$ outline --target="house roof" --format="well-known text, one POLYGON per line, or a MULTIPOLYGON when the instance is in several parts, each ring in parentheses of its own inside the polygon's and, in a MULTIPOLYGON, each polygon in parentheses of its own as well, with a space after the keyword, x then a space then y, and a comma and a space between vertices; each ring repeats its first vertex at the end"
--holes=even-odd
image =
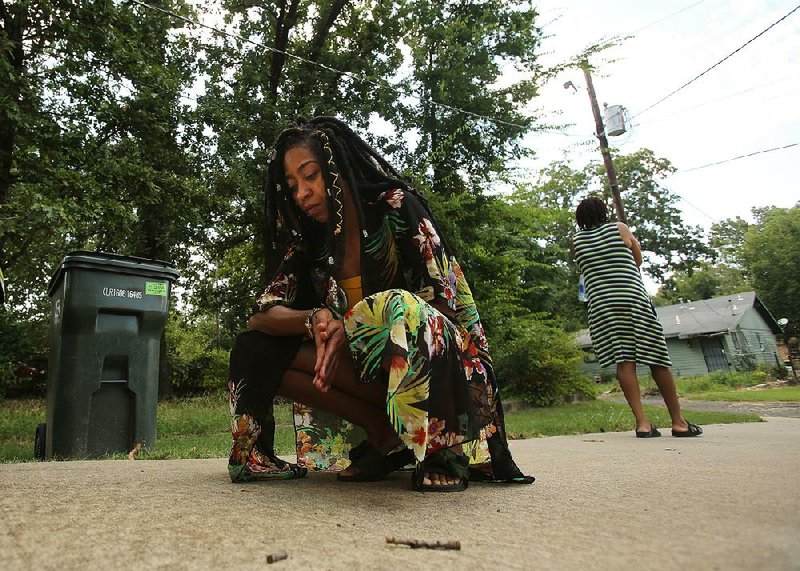
MULTIPOLYGON (((775 334, 781 331, 776 321, 753 291, 750 291, 698 301, 693 301, 655 308, 666 338, 687 338, 699 336, 710 336, 723 334, 734 329, 743 315, 751 308, 756 308, 775 334)), ((576 336, 578 345, 583 348, 591 347, 592 343, 588 328, 579 332, 576 336)))

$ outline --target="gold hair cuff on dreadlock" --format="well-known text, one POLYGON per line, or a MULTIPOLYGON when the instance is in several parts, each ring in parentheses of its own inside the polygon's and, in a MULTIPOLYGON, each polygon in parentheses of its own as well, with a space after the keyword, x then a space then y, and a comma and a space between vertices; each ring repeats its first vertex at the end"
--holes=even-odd
POLYGON ((342 230, 343 216, 343 204, 341 198, 342 190, 338 183, 339 175, 337 166, 333 159, 333 155, 329 139, 326 133, 320 131, 319 134, 323 142, 323 147, 328 154, 328 158, 327 162, 329 171, 333 176, 332 186, 334 190, 332 197, 335 201, 337 221, 334 231, 334 235, 340 234, 342 230))

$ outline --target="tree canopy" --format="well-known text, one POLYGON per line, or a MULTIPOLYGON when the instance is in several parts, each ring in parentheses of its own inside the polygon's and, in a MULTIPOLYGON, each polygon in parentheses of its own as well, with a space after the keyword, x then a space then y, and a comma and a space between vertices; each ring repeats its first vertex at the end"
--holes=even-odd
MULTIPOLYGON (((389 158, 428 198, 474 289, 494 349, 500 377, 544 403, 555 398, 542 379, 566 388, 573 381, 578 359, 566 332, 585 327, 585 307, 577 300, 575 267, 568 256, 575 204, 590 191, 611 200, 599 158, 579 169, 561 161, 545 167, 536 180, 518 180, 509 174, 518 160, 536 152, 522 141, 543 126, 531 108, 543 82, 570 62, 545 70, 540 62, 544 32, 534 3, 524 0, 395 0, 271 0, 257 3, 226 0, 206 5, 177 0, 143 3, 112 0, 0 0, 0 268, 7 279, 8 301, 0 313, 0 388, 18 381, 18 368, 46 370, 49 305, 46 284, 63 256, 73 249, 97 250, 168 260, 182 271, 164 347, 178 390, 209 389, 225 367, 225 355, 275 265, 262 225, 265 158, 277 133, 298 116, 334 115, 347 122, 389 158), (512 184, 513 193, 497 193, 512 184)), ((705 295, 748 278, 772 309, 797 319, 796 308, 779 295, 791 275, 794 210, 762 209, 755 226, 738 219, 715 224, 708 239, 700 228, 685 224, 665 180, 674 169, 668 160, 645 149, 614 157, 631 225, 641 240, 647 261, 644 270, 674 296, 705 295)))

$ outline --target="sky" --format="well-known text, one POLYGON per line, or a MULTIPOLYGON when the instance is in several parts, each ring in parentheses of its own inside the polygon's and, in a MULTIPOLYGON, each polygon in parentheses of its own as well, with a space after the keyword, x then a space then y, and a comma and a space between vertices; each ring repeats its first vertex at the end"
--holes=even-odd
MULTIPOLYGON (((800 142, 800 9, 696 81, 650 109, 645 109, 715 64, 798 6, 797 0, 607 0, 544 0, 536 2, 545 34, 543 63, 548 66, 570 58, 600 39, 615 36, 635 36, 591 61, 597 70, 591 75, 600 105, 623 105, 632 119, 627 134, 609 138, 609 144, 625 155, 647 147, 680 169, 661 183, 682 198, 679 204, 685 222, 708 229, 713 222, 738 216, 752 222, 751 208, 766 206, 790 207, 800 201, 800 185, 794 166, 800 162, 800 145, 696 170, 689 169, 759 151, 800 142)), ((536 152, 538 158, 520 165, 533 175, 553 160, 566 160, 579 169, 592 160, 602 161, 597 145, 577 145, 595 136, 594 122, 582 72, 576 70, 566 71, 544 86, 535 104, 545 120, 569 126, 561 133, 528 135, 525 143, 536 152), (565 81, 572 81, 578 92, 563 88, 565 81)))

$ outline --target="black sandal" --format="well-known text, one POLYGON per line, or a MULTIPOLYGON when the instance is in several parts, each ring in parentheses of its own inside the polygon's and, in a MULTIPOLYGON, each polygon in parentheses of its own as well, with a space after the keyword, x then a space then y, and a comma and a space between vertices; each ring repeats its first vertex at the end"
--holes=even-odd
POLYGON ((449 449, 445 449, 430 455, 417 464, 412 475, 412 489, 421 492, 459 492, 465 490, 469 483, 469 459, 463 454, 459 455, 449 449), (458 478, 457 482, 449 485, 423 484, 425 472, 432 474, 438 474, 458 478))
POLYGON ((692 423, 687 420, 688 430, 684 431, 678 431, 672 430, 672 437, 691 437, 700 436, 703 432, 702 428, 692 423))
POLYGON ((337 480, 345 482, 367 482, 383 480, 389 473, 402 468, 413 460, 413 452, 408 448, 385 455, 380 452, 376 447, 367 441, 364 441, 350 451, 349 455, 352 465, 359 469, 358 473, 351 475, 337 474, 337 480))
POLYGON ((655 426, 651 422, 651 429, 648 431, 635 431, 636 437, 639 438, 649 438, 660 437, 661 435, 660 431, 657 430, 655 426))

